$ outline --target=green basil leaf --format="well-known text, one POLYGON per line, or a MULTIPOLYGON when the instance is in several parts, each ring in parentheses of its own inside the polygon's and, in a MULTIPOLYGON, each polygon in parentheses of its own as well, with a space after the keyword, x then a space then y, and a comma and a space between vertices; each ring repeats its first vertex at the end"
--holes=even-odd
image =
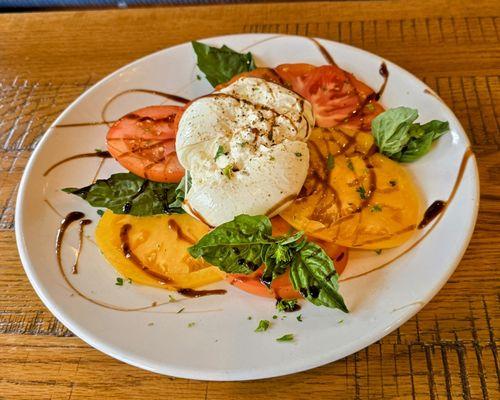
POLYGON ((293 258, 293 254, 287 246, 284 246, 277 243, 273 243, 264 247, 262 251, 262 257, 265 267, 260 281, 265 284, 269 289, 273 280, 284 273, 289 265, 292 258, 293 258))
POLYGON ((442 136, 449 131, 449 123, 446 121, 432 120, 422 125, 421 126, 426 133, 432 133, 433 137, 433 140, 435 140, 442 136))
POLYGON ((130 173, 119 173, 113 175, 107 179, 101 179, 88 186, 80 188, 68 188, 62 189, 64 192, 76 195, 84 199, 92 206, 106 208, 117 214, 128 214, 138 216, 145 216, 158 214, 185 213, 180 206, 171 206, 176 200, 176 183, 162 183, 149 181, 130 173))
POLYGON ((295 255, 303 241, 304 232, 300 231, 292 235, 286 235, 279 238, 273 238, 277 241, 269 245, 263 250, 263 259, 265 266, 261 280, 267 287, 271 287, 271 282, 279 276, 285 273, 295 255))
POLYGON ((399 108, 390 109, 379 115, 372 122, 372 131, 376 142, 380 152, 397 161, 404 162, 413 162, 429 152, 433 141, 445 134, 449 129, 448 122, 433 120, 424 124, 414 123, 418 115, 417 110, 404 107, 397 107, 399 108))
POLYGON ((263 253, 267 245, 273 243, 271 238, 272 228, 271 223, 268 217, 264 216, 259 216, 239 215, 232 221, 222 224, 207 234, 196 244, 187 249, 191 256, 195 258, 203 257, 205 261, 220 268, 222 270, 229 273, 239 273, 248 274, 254 271, 260 267, 263 261, 263 253))
POLYGON ((401 162, 412 162, 420 158, 429 152, 432 146, 433 141, 434 141, 449 131, 449 123, 443 121, 433 120, 422 125, 417 123, 413 124, 409 131, 411 137, 409 141, 402 151, 392 157, 394 159, 401 162))
POLYGON ((335 270, 333 262, 321 247, 305 239, 303 232, 276 237, 272 237, 272 228, 270 220, 267 216, 259 216, 239 215, 234 220, 219 226, 207 234, 196 244, 187 250, 195 259, 203 256, 204 260, 226 272, 249 274, 253 272, 264 263, 265 267, 261 280, 269 287, 273 279, 282 274, 289 268, 292 285, 304 295, 312 303, 342 310, 348 312, 341 295, 338 292, 338 275, 335 270))
POLYGON ((394 159, 400 162, 412 162, 416 160, 429 152, 431 148, 433 140, 433 135, 425 135, 419 138, 412 138, 405 147, 394 159))
POLYGON ((244 54, 236 52, 225 45, 220 48, 212 47, 199 42, 193 41, 192 45, 197 57, 197 64, 199 68, 205 75, 210 84, 215 87, 219 84, 227 82, 234 76, 240 73, 251 71, 256 68, 251 52, 244 54))
POLYGON ((372 131, 376 142, 381 152, 389 157, 401 151, 408 142, 410 138, 408 132, 413 122, 417 119, 418 115, 417 110, 404 107, 399 107, 397 108, 390 109, 379 115, 372 121, 372 131))
POLYGON ((320 246, 311 242, 307 242, 300 251, 293 261, 290 270, 290 277, 292 284, 295 289, 300 291, 302 295, 315 305, 321 305, 332 308, 337 308, 345 312, 349 312, 342 297, 338 291, 338 275, 335 270, 333 262, 320 246))
POLYGON ((187 171, 186 174, 181 180, 177 187, 176 187, 174 192, 175 194, 175 200, 171 203, 169 205, 170 208, 178 208, 182 209, 182 205, 184 201, 185 197, 191 186, 191 177, 187 171))

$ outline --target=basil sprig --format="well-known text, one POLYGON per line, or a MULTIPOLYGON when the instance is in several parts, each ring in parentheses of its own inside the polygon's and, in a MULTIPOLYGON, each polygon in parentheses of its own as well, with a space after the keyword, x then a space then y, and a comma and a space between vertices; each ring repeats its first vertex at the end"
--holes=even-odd
POLYGON ((338 291, 338 275, 335 270, 333 262, 320 246, 312 242, 307 241, 302 232, 277 237, 273 237, 271 222, 267 216, 259 216, 239 215, 233 220, 223 224, 208 233, 196 244, 187 250, 195 259, 203 256, 204 260, 228 273, 250 274, 265 263, 265 268, 262 280, 268 287, 274 278, 282 274, 289 268, 291 281, 294 288, 302 293, 304 297, 316 305, 321 305, 349 312, 342 297, 338 291))
POLYGON ((381 153, 399 162, 413 162, 429 152, 434 141, 449 131, 449 123, 443 121, 433 120, 423 124, 413 122, 418 118, 418 110, 405 107, 398 107, 386 111, 377 116, 372 122, 372 131, 377 145, 381 153))
POLYGON ((197 64, 199 68, 205 75, 207 79, 213 87, 228 81, 237 74, 250 71, 256 68, 253 58, 252 53, 241 54, 224 45, 220 48, 210 46, 193 40, 192 45, 197 57, 197 64))
POLYGON ((270 219, 265 216, 259 216, 239 215, 232 221, 223 224, 213 230, 200 239, 198 243, 187 249, 191 256, 195 258, 203 257, 205 261, 220 268, 224 271, 230 273, 250 274, 260 267, 263 261, 263 253, 267 246, 273 243, 269 238, 272 230, 270 219))
POLYGON ((84 199, 92 206, 97 207, 106 208, 117 214, 128 214, 136 216, 145 216, 159 214, 185 213, 181 207, 182 201, 184 197, 184 191, 177 188, 182 186, 175 183, 163 183, 150 181, 137 176, 131 173, 118 173, 112 175, 107 179, 101 179, 90 185, 80 188, 68 188, 62 189, 64 192, 76 195, 84 199))

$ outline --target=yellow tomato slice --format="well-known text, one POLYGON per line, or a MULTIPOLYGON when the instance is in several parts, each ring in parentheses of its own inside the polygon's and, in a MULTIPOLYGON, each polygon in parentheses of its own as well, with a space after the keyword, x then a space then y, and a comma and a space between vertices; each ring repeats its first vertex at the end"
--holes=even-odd
POLYGON ((164 215, 140 217, 116 214, 106 210, 99 223, 95 233, 96 241, 106 260, 122 275, 136 283, 165 288, 171 290, 183 288, 197 288, 224 279, 225 274, 216 267, 210 265, 201 260, 193 259, 187 252, 187 248, 199 240, 209 229, 206 225, 186 214, 178 215, 164 215), (134 257, 136 262, 131 257, 127 257, 123 248, 123 228, 126 224, 130 226, 126 233, 129 248, 134 257), (156 276, 163 276, 169 279, 167 283, 156 276), (143 268, 147 269, 146 273, 143 268))
POLYGON ((309 144, 311 161, 309 173, 304 186, 302 196, 279 215, 298 230, 304 230, 308 235, 343 246, 365 249, 377 249, 395 247, 403 243, 411 237, 421 217, 421 203, 419 194, 412 178, 401 165, 378 153, 371 155, 373 140, 364 132, 355 133, 324 130, 313 130, 309 144))

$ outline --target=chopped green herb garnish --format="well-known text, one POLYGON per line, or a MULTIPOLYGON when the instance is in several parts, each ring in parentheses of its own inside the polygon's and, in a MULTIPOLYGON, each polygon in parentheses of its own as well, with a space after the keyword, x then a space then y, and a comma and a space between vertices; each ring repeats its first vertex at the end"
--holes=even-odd
POLYGON ((276 302, 276 309, 280 312, 292 312, 297 310, 297 299, 293 299, 287 300, 281 299, 276 302))
POLYGON ((378 204, 376 204, 372 206, 370 210, 372 212, 378 212, 382 211, 382 207, 378 204))
POLYGON ((397 181, 395 180, 390 180, 389 182, 390 186, 394 187, 395 185, 396 187, 397 181))
POLYGON ((261 332, 265 331, 269 328, 270 324, 271 323, 267 320, 260 320, 260 321, 257 328, 256 327, 255 332, 261 332))
POLYGON ((275 161, 275 157, 273 156, 271 156, 270 159, 270 161, 275 161))
POLYGON ((202 79, 200 75, 198 74, 197 73, 196 78, 197 80, 201 80, 202 79))
POLYGON ((338 323, 339 324, 345 323, 344 322, 343 318, 342 320, 339 320, 338 323))
POLYGON ((102 217, 104 213, 104 211, 100 209, 99 209, 96 211, 98 215, 102 217))
POLYGON ((177 314, 182 313, 185 309, 185 307, 183 307, 177 311, 177 314))
POLYGON ((248 316, 247 318, 248 320, 252 320, 252 316, 248 316))
POLYGON ((272 317, 273 319, 277 319, 279 317, 277 315, 273 315, 272 317))
POLYGON ((296 317, 297 321, 302 322, 303 321, 302 318, 302 314, 300 314, 296 317))
POLYGON ((280 337, 275 340, 281 342, 292 341, 294 339, 294 335, 292 334, 286 334, 281 337, 280 337))
POLYGON ((131 278, 126 278, 128 279, 128 283, 131 284, 133 283, 131 282, 133 282, 131 278))
POLYGON ((327 168, 328 170, 332 170, 334 167, 334 159, 333 155, 329 153, 327 157, 327 168))
POLYGON ((215 162, 220 156, 221 156, 225 154, 225 151, 223 146, 219 145, 216 152, 214 159, 215 162))
POLYGON ((295 152, 295 156, 300 157, 302 156, 302 153, 298 152, 295 152))
POLYGON ((188 326, 189 328, 194 326, 195 324, 195 322, 191 322, 187 324, 189 325, 188 326))
POLYGON ((372 103, 368 103, 366 106, 366 107, 369 111, 373 112, 375 109, 374 105, 372 103))
POLYGON ((169 295, 169 302, 175 302, 178 300, 175 298, 171 295, 169 295))
POLYGON ((231 179, 233 175, 233 164, 228 164, 227 166, 223 168, 222 173, 225 176, 229 179, 231 179))
POLYGON ((359 194, 359 195, 362 200, 366 200, 367 199, 366 192, 365 188, 362 186, 361 186, 356 189, 356 190, 359 194))
POLYGON ((115 285, 119 286, 123 286, 124 280, 123 282, 123 278, 119 277, 117 277, 116 280, 115 285))
POLYGON ((375 252, 377 255, 380 255, 382 251, 382 249, 376 249, 375 252))
POLYGON ((354 171, 354 167, 351 159, 349 157, 347 160, 347 166, 350 170, 354 171))

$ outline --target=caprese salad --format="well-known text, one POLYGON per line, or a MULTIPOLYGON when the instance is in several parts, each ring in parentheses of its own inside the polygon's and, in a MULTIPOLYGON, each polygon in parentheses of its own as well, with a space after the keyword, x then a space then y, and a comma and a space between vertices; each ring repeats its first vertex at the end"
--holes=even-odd
POLYGON ((403 164, 416 160, 430 151, 433 142, 448 131, 448 123, 435 120, 417 124, 418 111, 407 106, 385 110, 379 101, 390 72, 383 63, 379 72, 385 82, 377 92, 331 61, 328 65, 284 64, 273 68, 256 66, 251 53, 241 54, 225 46, 217 48, 193 41, 199 69, 214 88, 212 92, 181 105, 160 105, 143 108, 130 113, 113 123, 106 136, 107 152, 129 172, 115 174, 106 179, 100 179, 83 188, 65 188, 65 192, 79 196, 98 209, 101 218, 96 229, 96 241, 105 258, 124 278, 136 283, 160 287, 189 296, 211 294, 198 288, 224 279, 233 285, 252 294, 287 300, 304 298, 316 305, 348 311, 338 285, 339 275, 348 267, 349 249, 379 250, 401 245, 413 235, 423 216, 420 194, 403 164))

